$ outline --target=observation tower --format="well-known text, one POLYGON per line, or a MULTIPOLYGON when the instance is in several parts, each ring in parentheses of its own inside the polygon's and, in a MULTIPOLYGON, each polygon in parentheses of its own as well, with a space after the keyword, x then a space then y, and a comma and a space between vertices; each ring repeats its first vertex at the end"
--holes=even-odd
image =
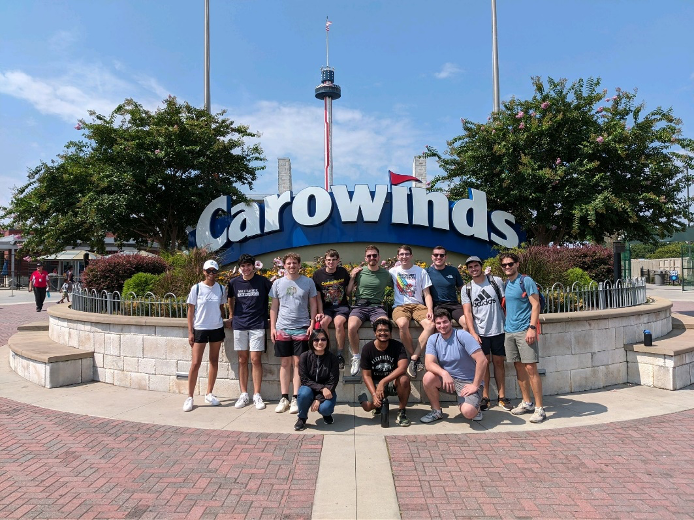
POLYGON ((333 183, 332 137, 332 103, 333 99, 338 100, 341 96, 341 88, 334 83, 334 68, 329 66, 329 47, 328 43, 329 27, 333 23, 326 19, 326 66, 321 67, 321 84, 315 88, 315 97, 324 101, 324 170, 325 191, 329 191, 333 183))

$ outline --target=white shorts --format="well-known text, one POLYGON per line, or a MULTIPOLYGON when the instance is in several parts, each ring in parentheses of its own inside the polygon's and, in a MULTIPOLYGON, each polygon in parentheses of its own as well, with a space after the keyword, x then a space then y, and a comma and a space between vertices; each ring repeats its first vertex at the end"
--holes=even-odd
POLYGON ((234 343, 234 351, 248 351, 250 345, 250 352, 265 352, 265 329, 256 329, 251 330, 233 331, 234 343))

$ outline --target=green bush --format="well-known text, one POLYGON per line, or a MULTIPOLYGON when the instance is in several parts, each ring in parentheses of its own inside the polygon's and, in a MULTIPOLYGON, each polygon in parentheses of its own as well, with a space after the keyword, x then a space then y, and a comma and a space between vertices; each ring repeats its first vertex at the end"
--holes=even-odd
POLYGON ((165 272, 169 265, 161 258, 157 256, 148 256, 137 254, 124 254, 120 253, 91 261, 82 276, 83 283, 90 290, 114 292, 122 290, 125 281, 137 273, 144 273, 159 274, 165 272))
POLYGON ((143 296, 148 292, 154 292, 155 283, 162 276, 148 273, 137 273, 124 282, 122 294, 125 298, 133 292, 136 296, 143 296))
POLYGON ((219 262, 219 258, 205 249, 199 249, 195 248, 183 253, 176 253, 174 263, 176 266, 165 273, 154 283, 152 292, 161 297, 168 293, 172 293, 179 297, 186 297, 189 293, 192 286, 204 279, 202 268, 205 261, 209 259, 215 260, 219 262))
POLYGON ((632 243, 634 244, 630 244, 631 259, 642 259, 646 258, 656 250, 657 246, 656 244, 632 243))
POLYGON ((681 258, 681 248, 684 243, 682 242, 673 242, 671 243, 663 243, 652 253, 647 256, 647 258, 652 259, 675 258, 681 258))
POLYGON ((566 271, 565 275, 566 277, 566 287, 569 288, 575 283, 577 282, 579 287, 589 286, 592 280, 588 274, 580 268, 576 267, 577 268, 572 268, 566 271))

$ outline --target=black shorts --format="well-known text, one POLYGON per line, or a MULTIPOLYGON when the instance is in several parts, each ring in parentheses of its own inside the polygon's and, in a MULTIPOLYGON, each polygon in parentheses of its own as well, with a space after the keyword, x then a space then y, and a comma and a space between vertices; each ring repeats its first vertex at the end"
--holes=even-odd
POLYGON ((324 309, 324 314, 329 317, 334 321, 335 316, 339 315, 345 317, 343 318, 348 319, 350 314, 350 308, 347 306, 341 306, 337 307, 333 307, 324 309))
POLYGON ((490 353, 494 356, 506 357, 505 348, 505 334, 502 334, 497 335, 488 337, 480 336, 481 341, 481 347, 485 355, 488 356, 490 353))
POLYGON ((308 350, 309 338, 305 332, 297 335, 291 333, 292 331, 286 331, 278 329, 276 333, 274 348, 275 356, 280 358, 284 357, 299 356, 308 350))
POLYGON ((445 309, 449 311, 452 317, 458 324, 462 326, 464 321, 464 313, 462 305, 460 303, 444 302, 440 302, 435 305, 434 311, 440 308, 445 309))
POLYGON ((225 334, 223 326, 222 328, 209 330, 202 330, 194 329, 194 342, 204 344, 209 343, 222 342, 225 338, 225 334))

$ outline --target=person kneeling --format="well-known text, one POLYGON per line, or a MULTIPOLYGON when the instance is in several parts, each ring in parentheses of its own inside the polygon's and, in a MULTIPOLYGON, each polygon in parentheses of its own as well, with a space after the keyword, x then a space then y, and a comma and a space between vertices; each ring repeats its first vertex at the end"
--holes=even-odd
POLYGON ((309 343, 309 350, 301 355, 299 359, 299 375, 301 383, 297 396, 298 412, 298 418, 293 429, 299 431, 305 429, 309 410, 322 414, 325 424, 333 424, 334 420, 332 416, 337 398, 335 391, 339 380, 339 363, 336 355, 329 351, 329 338, 327 332, 321 328, 312 332, 309 343))
POLYGON ((484 375, 488 365, 488 361, 480 346, 467 331, 453 329, 449 311, 445 309, 437 309, 434 314, 434 320, 438 333, 429 337, 426 347, 425 363, 426 373, 423 378, 423 386, 432 408, 430 412, 419 420, 424 423, 430 423, 443 418, 439 395, 440 391, 457 395, 460 411, 465 418, 479 421, 483 418, 480 409, 481 393, 484 375))
POLYGON ((403 427, 410 426, 410 421, 406 415, 406 408, 410 393, 410 380, 406 372, 409 361, 404 345, 400 342, 391 338, 392 324, 386 317, 376 319, 372 324, 376 339, 363 346, 360 364, 364 383, 373 397, 370 403, 365 392, 358 397, 361 407, 366 411, 371 411, 376 415, 380 414, 382 406, 387 397, 397 395, 399 400, 399 408, 396 423, 403 427))

